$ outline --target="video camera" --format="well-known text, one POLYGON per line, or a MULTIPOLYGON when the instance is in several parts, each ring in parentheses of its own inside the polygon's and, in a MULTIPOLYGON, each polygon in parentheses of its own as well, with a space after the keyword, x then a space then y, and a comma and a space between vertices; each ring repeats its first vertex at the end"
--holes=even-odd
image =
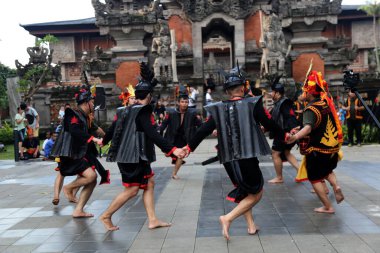
POLYGON ((343 81, 343 85, 346 90, 351 90, 351 91, 355 90, 358 84, 362 82, 362 81, 360 78, 360 77, 359 73, 354 73, 353 70, 346 70, 342 72, 344 73, 343 81))

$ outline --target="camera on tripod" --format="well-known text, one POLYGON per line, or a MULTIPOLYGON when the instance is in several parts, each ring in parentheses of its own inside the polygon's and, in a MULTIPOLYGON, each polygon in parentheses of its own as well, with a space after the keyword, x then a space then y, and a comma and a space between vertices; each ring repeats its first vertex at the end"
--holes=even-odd
POLYGON ((355 90, 358 84, 362 82, 362 81, 360 78, 360 77, 359 73, 354 73, 352 69, 343 71, 344 75, 343 80, 343 85, 346 90, 351 90, 351 91, 355 90))

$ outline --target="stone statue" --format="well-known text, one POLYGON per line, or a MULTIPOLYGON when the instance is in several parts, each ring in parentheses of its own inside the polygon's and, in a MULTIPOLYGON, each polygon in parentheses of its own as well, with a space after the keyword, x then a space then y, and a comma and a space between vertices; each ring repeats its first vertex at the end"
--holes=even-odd
POLYGON ((167 80, 167 81, 171 80, 172 75, 171 58, 171 48, 170 50, 171 41, 169 27, 167 21, 159 18, 156 28, 155 34, 152 41, 152 54, 156 56, 156 58, 153 65, 154 71, 155 76, 157 80, 163 81, 167 80))
POLYGON ((263 49, 263 53, 261 61, 261 75, 274 74, 283 74, 285 69, 285 56, 287 49, 285 38, 282 29, 281 22, 276 14, 272 14, 272 15, 268 17, 264 23, 263 28, 263 38, 260 44, 261 48, 263 49))
POLYGON ((375 73, 377 68, 376 57, 374 52, 369 52, 368 57, 368 62, 369 72, 371 73, 375 73))
POLYGON ((46 63, 49 52, 50 51, 46 48, 45 48, 37 46, 33 47, 29 47, 28 46, 27 51, 30 57, 29 60, 29 64, 41 64, 46 63))

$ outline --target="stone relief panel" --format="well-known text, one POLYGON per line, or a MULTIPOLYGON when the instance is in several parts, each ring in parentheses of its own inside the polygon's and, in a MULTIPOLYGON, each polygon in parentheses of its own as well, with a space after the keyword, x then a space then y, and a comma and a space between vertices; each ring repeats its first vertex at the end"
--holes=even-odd
POLYGON ((75 62, 75 52, 74 37, 58 37, 59 41, 56 43, 51 44, 49 48, 54 49, 52 62, 57 64, 60 60, 61 63, 70 63, 75 62))
POLYGON ((341 6, 342 0, 284 0, 279 0, 278 8, 276 7, 281 18, 300 17, 322 16, 330 14, 331 15, 338 15, 341 11, 341 6))
POLYGON ((237 19, 243 19, 253 12, 255 5, 255 0, 206 0, 176 0, 182 6, 183 10, 192 21, 201 21, 206 17, 213 13, 224 13, 229 15, 237 19))

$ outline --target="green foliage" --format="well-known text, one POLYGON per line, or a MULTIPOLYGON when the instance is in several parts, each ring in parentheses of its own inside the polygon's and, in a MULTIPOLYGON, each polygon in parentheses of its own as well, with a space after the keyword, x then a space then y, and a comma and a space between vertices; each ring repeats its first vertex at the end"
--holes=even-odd
POLYGON ((20 92, 27 92, 30 86, 36 84, 38 81, 44 70, 45 66, 41 65, 34 65, 26 71, 26 72, 22 78, 20 78, 19 82, 20 88, 20 92))
POLYGON ((364 11, 367 15, 372 16, 379 16, 380 12, 380 3, 376 0, 372 0, 374 1, 368 1, 365 3, 367 4, 362 6, 358 9, 364 11))
POLYGON ((38 38, 36 42, 36 46, 39 46, 44 45, 46 46, 50 43, 54 43, 58 42, 58 37, 57 39, 54 35, 49 34, 45 35, 43 39, 38 38))
POLYGON ((363 142, 368 143, 374 143, 379 141, 380 133, 379 129, 375 126, 372 126, 368 124, 363 124, 362 129, 362 136, 363 142))
POLYGON ((8 105, 8 100, 6 84, 6 79, 9 77, 14 77, 16 74, 16 70, 10 68, 0 63, 0 108, 6 108, 8 105))
POLYGON ((7 144, 13 143, 13 130, 11 126, 11 125, 6 122, 5 121, 2 128, 0 128, 0 139, 2 143, 7 144))

